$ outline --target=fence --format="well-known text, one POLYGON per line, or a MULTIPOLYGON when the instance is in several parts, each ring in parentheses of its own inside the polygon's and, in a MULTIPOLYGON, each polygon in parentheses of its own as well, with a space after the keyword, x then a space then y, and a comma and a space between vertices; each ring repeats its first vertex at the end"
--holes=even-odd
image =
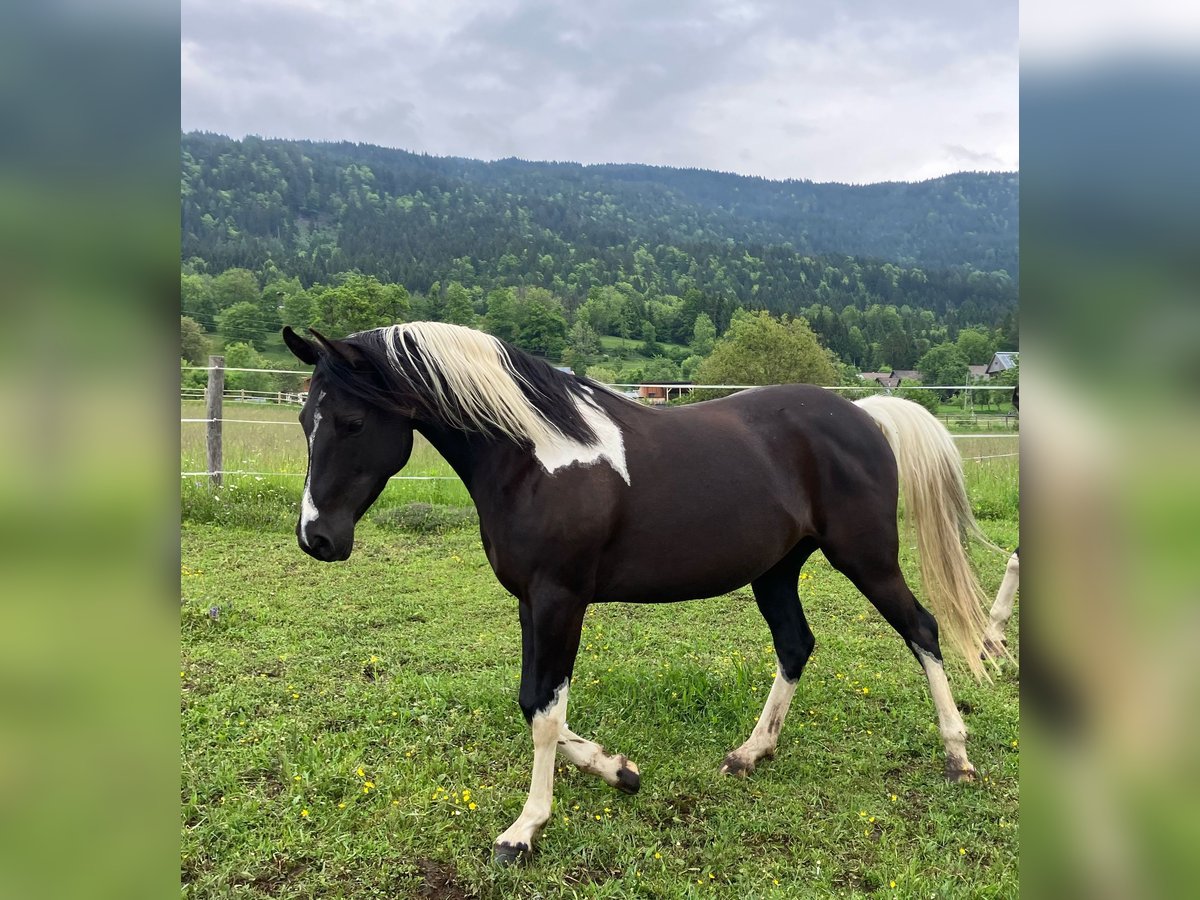
MULTIPOLYGON (((215 488, 221 486, 223 476, 300 476, 300 473, 228 471, 223 469, 223 425, 227 423, 275 425, 296 429, 295 422, 273 422, 268 420, 228 418, 223 415, 223 401, 288 405, 303 405, 308 395, 303 391, 225 389, 226 372, 267 373, 308 376, 308 371, 238 368, 225 368, 223 356, 210 356, 208 367, 184 366, 183 371, 204 371, 209 374, 206 388, 181 386, 181 400, 205 400, 204 418, 181 418, 181 424, 204 424, 206 428, 206 471, 181 472, 181 477, 208 477, 215 488)), ((608 386, 617 389, 659 388, 668 396, 670 391, 713 390, 737 391, 758 387, 753 385, 639 384, 617 383, 608 386)), ((960 415, 940 415, 946 425, 1010 423, 1011 416, 1003 414, 985 415, 964 412, 960 415)), ((1013 387, 971 384, 962 386, 919 386, 928 390, 979 391, 999 391, 1012 393, 1013 387)), ((829 386, 829 390, 863 396, 875 393, 892 393, 892 389, 867 385, 829 386)), ((415 481, 456 480, 456 476, 418 476, 406 475, 394 479, 415 481)), ((969 462, 1020 456, 1017 452, 963 458, 969 462)), ((1000 434, 955 435, 955 437, 976 439, 1013 437, 1013 431, 1000 434)))

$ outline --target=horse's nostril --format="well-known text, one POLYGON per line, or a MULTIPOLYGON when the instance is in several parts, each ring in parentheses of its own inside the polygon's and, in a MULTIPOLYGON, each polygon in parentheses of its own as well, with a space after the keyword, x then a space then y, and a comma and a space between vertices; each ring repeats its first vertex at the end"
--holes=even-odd
POLYGON ((309 535, 306 540, 301 542, 302 548, 310 555, 319 560, 324 561, 331 561, 334 557, 334 549, 332 541, 323 535, 309 535))

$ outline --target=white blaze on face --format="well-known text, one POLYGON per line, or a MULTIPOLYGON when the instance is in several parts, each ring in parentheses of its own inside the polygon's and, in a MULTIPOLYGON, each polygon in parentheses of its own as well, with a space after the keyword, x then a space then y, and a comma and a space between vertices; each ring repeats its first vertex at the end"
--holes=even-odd
POLYGON ((325 395, 323 390, 318 396, 314 406, 313 427, 308 437, 309 460, 302 500, 300 527, 300 536, 305 545, 308 546, 307 529, 310 524, 318 519, 319 513, 312 499, 311 490, 311 481, 312 459, 316 434, 322 418, 319 406, 325 395))
POLYGON ((557 432, 548 432, 535 440, 534 453, 538 461, 548 473, 553 474, 559 469, 574 465, 593 465, 605 460, 627 483, 631 483, 627 466, 622 432, 619 427, 594 401, 575 398, 577 409, 596 435, 595 443, 587 444, 566 437, 557 432))

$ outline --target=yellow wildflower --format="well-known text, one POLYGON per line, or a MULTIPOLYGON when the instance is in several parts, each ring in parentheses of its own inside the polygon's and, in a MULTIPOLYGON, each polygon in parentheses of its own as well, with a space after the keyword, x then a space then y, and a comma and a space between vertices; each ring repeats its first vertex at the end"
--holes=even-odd
POLYGON ((307 809, 302 809, 300 813, 301 817, 307 818, 309 815, 309 810, 307 809))

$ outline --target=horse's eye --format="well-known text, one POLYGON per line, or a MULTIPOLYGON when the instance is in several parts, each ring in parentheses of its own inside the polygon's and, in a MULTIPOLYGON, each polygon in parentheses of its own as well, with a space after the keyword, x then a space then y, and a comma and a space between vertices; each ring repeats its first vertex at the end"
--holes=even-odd
POLYGON ((364 421, 360 419, 361 420, 354 420, 346 422, 344 427, 347 434, 356 434, 362 431, 364 427, 364 421))

